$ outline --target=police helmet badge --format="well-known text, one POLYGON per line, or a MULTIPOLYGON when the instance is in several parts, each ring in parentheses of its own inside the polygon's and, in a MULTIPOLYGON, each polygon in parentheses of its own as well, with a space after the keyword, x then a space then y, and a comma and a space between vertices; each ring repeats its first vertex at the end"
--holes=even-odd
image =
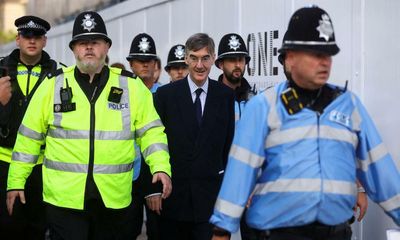
POLYGON ((301 8, 294 12, 289 21, 288 26, 282 41, 282 47, 278 50, 279 54, 278 59, 281 64, 283 64, 287 50, 293 50, 310 51, 325 54, 332 56, 337 54, 340 50, 336 43, 333 24, 327 12, 315 5, 311 5, 313 6, 301 8))
POLYGON ((330 19, 328 15, 326 14, 322 14, 321 16, 321 20, 319 20, 319 26, 316 28, 319 33, 319 37, 325 39, 325 41, 328 41, 333 35, 334 30, 330 19))
POLYGON ((216 65, 219 69, 219 63, 224 59, 228 58, 245 57, 245 60, 246 64, 250 61, 251 57, 249 56, 247 48, 245 43, 243 39, 239 34, 233 33, 229 33, 224 35, 221 39, 219 43, 218 50, 218 56, 215 62, 215 67, 216 65))
POLYGON ((166 66, 164 67, 165 71, 169 71, 171 67, 185 67, 187 66, 185 62, 185 46, 181 44, 177 44, 177 45, 172 46, 168 53, 167 62, 166 66))
POLYGON ((175 53, 174 51, 175 56, 177 59, 181 59, 185 57, 184 56, 185 52, 183 47, 179 45, 175 48, 175 53))
POLYGON ((230 37, 229 42, 228 44, 231 50, 232 49, 236 51, 240 46, 242 44, 240 43, 238 38, 234 35, 233 35, 231 36, 230 37))
POLYGON ((85 16, 84 14, 84 19, 82 19, 82 23, 81 26, 82 26, 84 30, 86 30, 90 32, 93 28, 94 29, 97 23, 94 20, 94 18, 92 18, 91 14, 86 14, 85 16))
POLYGON ((149 43, 147 38, 145 37, 143 37, 139 43, 138 48, 139 46, 140 51, 144 52, 144 53, 148 51, 149 51, 150 47, 151 49, 150 43, 149 43))
POLYGON ((72 32, 72 38, 69 44, 71 51, 75 42, 82 40, 89 40, 102 39, 106 41, 111 48, 112 40, 108 36, 105 23, 101 16, 97 12, 91 11, 86 11, 79 14, 75 19, 72 32))
POLYGON ((145 33, 140 33, 133 38, 130 49, 129 54, 126 58, 129 62, 135 59, 144 61, 148 61, 153 60, 157 58, 155 41, 153 39, 149 34, 145 33))

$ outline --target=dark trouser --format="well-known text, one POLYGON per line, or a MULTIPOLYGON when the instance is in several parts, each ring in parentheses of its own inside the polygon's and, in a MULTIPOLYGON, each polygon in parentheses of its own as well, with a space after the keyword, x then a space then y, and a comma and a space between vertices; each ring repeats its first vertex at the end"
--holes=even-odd
POLYGON ((213 225, 208 222, 209 221, 203 222, 191 222, 179 221, 171 219, 165 218, 161 218, 160 231, 160 239, 163 240, 210 240, 212 236, 212 231, 213 225))
POLYGON ((245 217, 246 209, 244 213, 242 216, 240 223, 240 232, 242 240, 264 240, 268 239, 266 231, 262 231, 260 230, 254 229, 248 226, 246 222, 245 217))
POLYGON ((271 230, 270 240, 351 240, 352 232, 349 224, 345 223, 333 226, 324 225, 316 222, 305 226, 293 227, 274 229, 271 230))
POLYGON ((7 180, 9 165, 10 164, 0 160, 0 239, 25 239, 34 240, 38 239, 43 240, 45 236, 46 227, 45 220, 45 210, 42 198, 42 165, 35 166, 25 185, 25 190, 26 204, 22 204, 19 199, 16 199, 13 210, 13 215, 9 217, 6 206, 7 184, 7 180))
POLYGON ((156 213, 148 208, 145 202, 145 197, 143 193, 144 192, 139 180, 135 180, 137 181, 133 181, 132 188, 132 209, 134 240, 140 235, 142 231, 143 219, 143 209, 145 206, 147 220, 146 223, 146 234, 149 240, 160 240, 159 234, 160 216, 156 213))
POLYGON ((51 240, 122 240, 133 239, 133 235, 131 227, 129 223, 129 212, 132 208, 128 207, 123 209, 110 209, 106 208, 101 200, 91 200, 86 203, 86 210, 76 210, 57 207, 49 204, 46 207, 47 212, 46 213, 49 226, 51 240))

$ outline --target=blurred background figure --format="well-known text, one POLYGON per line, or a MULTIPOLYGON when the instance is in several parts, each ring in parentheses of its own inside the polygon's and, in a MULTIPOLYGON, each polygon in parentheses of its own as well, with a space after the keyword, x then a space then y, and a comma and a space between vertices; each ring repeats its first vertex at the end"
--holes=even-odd
POLYGON ((173 82, 182 79, 186 77, 189 71, 188 70, 188 66, 185 61, 185 46, 181 44, 177 44, 172 47, 169 52, 166 66, 164 68, 170 77, 170 81, 173 82))

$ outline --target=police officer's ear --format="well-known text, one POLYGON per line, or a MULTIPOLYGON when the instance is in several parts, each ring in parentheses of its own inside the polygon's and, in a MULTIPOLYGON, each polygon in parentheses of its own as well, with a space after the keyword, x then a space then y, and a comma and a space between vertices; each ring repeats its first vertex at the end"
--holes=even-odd
POLYGON ((224 60, 219 60, 217 63, 219 69, 223 69, 223 64, 224 60))
POLYGON ((295 56, 294 51, 292 51, 288 50, 285 54, 284 59, 283 57, 283 61, 282 63, 286 72, 291 72, 291 67, 292 67, 295 56))
POLYGON ((47 43, 47 37, 45 34, 43 37, 44 43, 43 48, 45 48, 47 43))
POLYGON ((106 41, 106 43, 108 47, 108 50, 111 46, 110 42, 106 41))

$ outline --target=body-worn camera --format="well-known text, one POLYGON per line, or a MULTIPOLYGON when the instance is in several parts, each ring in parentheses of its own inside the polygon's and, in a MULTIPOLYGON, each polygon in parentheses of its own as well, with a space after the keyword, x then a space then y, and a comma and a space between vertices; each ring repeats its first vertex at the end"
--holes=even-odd
POLYGON ((287 111, 290 115, 294 114, 300 111, 304 108, 304 106, 300 100, 298 95, 295 89, 293 88, 289 88, 282 92, 281 97, 282 100, 285 107, 287 111))

